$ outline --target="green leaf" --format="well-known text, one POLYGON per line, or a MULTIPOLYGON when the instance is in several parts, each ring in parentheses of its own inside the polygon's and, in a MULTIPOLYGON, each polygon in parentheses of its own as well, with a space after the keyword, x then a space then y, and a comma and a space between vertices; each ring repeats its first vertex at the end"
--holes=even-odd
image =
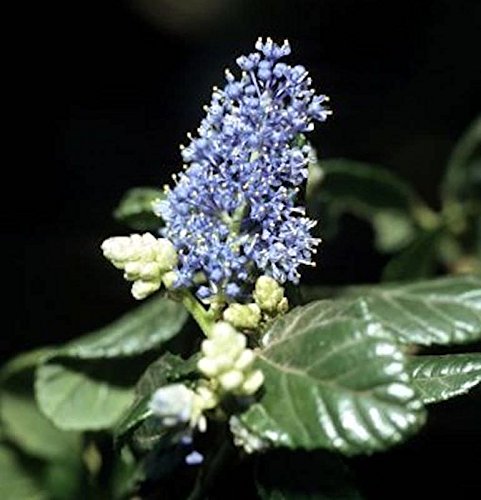
POLYGON ((58 427, 65 430, 98 430, 112 427, 132 402, 134 397, 133 387, 145 368, 141 358, 131 359, 127 358, 147 352, 160 346, 179 332, 187 319, 187 313, 181 304, 162 298, 155 297, 133 311, 128 313, 108 326, 72 342, 43 358, 43 364, 38 368, 35 386, 36 397, 41 410, 58 427))
POLYGON ((442 187, 442 192, 445 199, 457 199, 461 201, 465 201, 466 197, 471 196, 475 198, 481 196, 481 116, 479 116, 470 126, 458 142, 455 147, 449 160, 445 176, 442 187), (477 187, 478 191, 474 191, 477 187))
POLYGON ((264 391, 260 399, 239 417, 249 431, 276 446, 308 449, 325 448, 349 454, 367 453, 383 449, 400 442, 417 430, 424 421, 424 408, 409 385, 402 352, 378 326, 361 321, 346 319, 319 321, 316 309, 323 309, 325 304, 316 304, 296 309, 274 324, 263 338, 264 350, 259 353, 257 365, 265 375, 264 391))
POLYGON ((39 477, 41 474, 41 463, 24 457, 12 447, 4 443, 0 442, 0 499, 5 500, 47 500, 48 496, 43 488, 39 477))
POLYGON ((380 166, 344 159, 332 159, 322 161, 321 165, 324 176, 316 189, 311 189, 308 198, 308 206, 315 217, 320 212, 328 212, 323 214, 323 220, 327 220, 330 224, 335 225, 338 218, 344 213, 350 213, 373 223, 376 234, 376 243, 381 251, 391 251, 408 244, 415 234, 415 230, 412 220, 411 213, 420 203, 419 199, 409 185, 396 175, 380 166), (389 233, 386 232, 385 218, 396 219, 396 225, 389 228, 389 233))
POLYGON ((324 172, 324 178, 320 188, 320 193, 327 202, 331 202, 344 206, 355 213, 371 215, 381 209, 387 208, 392 209, 396 208, 401 211, 409 211, 413 202, 417 200, 417 196, 408 184, 396 175, 380 166, 344 159, 331 159, 321 161, 321 166, 324 172))
POLYGON ((55 352, 55 348, 42 348, 36 350, 25 352, 8 361, 0 370, 0 385, 9 378, 17 374, 28 370, 32 370, 45 359, 55 352))
POLYGON ((135 401, 122 417, 114 432, 115 438, 119 445, 135 431, 134 440, 140 449, 151 449, 160 438, 165 434, 165 430, 159 427, 157 420, 152 416, 148 406, 154 392, 159 388, 167 384, 187 379, 196 373, 197 354, 185 361, 180 357, 167 352, 149 366, 138 382, 135 388, 135 401))
POLYGON ((131 359, 123 358, 86 361, 66 358, 53 358, 38 368, 36 373, 35 390, 37 401, 42 412, 60 429, 82 431, 107 429, 113 427, 126 409, 132 404, 134 397, 134 386, 145 367, 146 361, 142 359, 131 359))
MULTIPOLYGON (((377 322, 399 342, 426 345, 476 342, 481 339, 481 277, 473 276, 458 276, 405 284, 395 284, 355 288, 350 291, 350 296, 357 299, 348 304, 340 302, 337 308, 343 306, 342 314, 363 319, 372 323, 377 322)), ((346 296, 345 301, 350 302, 346 296)))
POLYGON ((152 204, 165 198, 165 194, 162 190, 150 187, 138 187, 128 190, 121 200, 118 206, 113 213, 115 219, 123 223, 134 230, 141 231, 158 230, 163 224, 163 220, 154 214, 152 204))
POLYGON ((148 418, 152 414, 149 408, 150 396, 144 396, 142 397, 137 397, 133 403, 121 417, 120 421, 116 426, 114 430, 114 438, 117 444, 122 444, 128 436, 148 418))
POLYGON ((185 309, 180 303, 164 298, 154 297, 107 326, 70 343, 57 352, 61 356, 86 359, 108 358, 137 355, 158 347, 163 343, 175 336, 181 329, 188 317, 185 309))
POLYGON ((473 353, 471 354, 463 354, 432 356, 423 356, 411 357, 408 362, 408 370, 410 371, 413 385, 422 399, 424 403, 433 403, 443 401, 452 397, 465 393, 481 382, 481 353, 473 353))
POLYGON ((391 281, 412 280, 430 277, 435 271, 437 251, 439 242, 443 235, 442 230, 435 230, 431 231, 425 231, 421 233, 402 252, 392 258, 384 268, 382 277, 383 281, 391 281))
MULTIPOLYGON (((312 317, 311 321, 324 321, 335 318, 346 317, 363 320, 372 323, 379 323, 397 342, 421 345, 467 343, 481 341, 481 276, 473 275, 440 278, 409 283, 354 286, 331 290, 331 294, 337 295, 336 300, 324 300, 310 303, 301 310, 302 314, 312 317)), ((303 297, 308 301, 324 297, 330 291, 320 287, 306 287, 302 288, 303 297)), ((282 318, 277 321, 282 324, 282 318)))
POLYGON ((353 500, 360 500, 362 497, 353 484, 353 481, 348 469, 338 456, 323 451, 307 452, 280 450, 276 450, 258 458, 256 470, 256 484, 258 492, 262 500, 332 500, 336 499, 353 500))
POLYGON ((0 389, 0 415, 5 436, 25 452, 36 457, 47 460, 67 462, 80 461, 81 445, 81 438, 79 434, 65 432, 58 429, 41 413, 34 398, 33 385, 33 370, 29 368, 22 372, 18 372, 2 382, 0 389))
POLYGON ((47 463, 43 482, 49 493, 49 499, 60 500, 66 500, 84 498, 95 498, 93 484, 87 484, 92 482, 88 481, 87 472, 83 467, 84 465, 82 461, 83 455, 79 452, 72 450, 72 456, 70 461, 55 461, 47 463))

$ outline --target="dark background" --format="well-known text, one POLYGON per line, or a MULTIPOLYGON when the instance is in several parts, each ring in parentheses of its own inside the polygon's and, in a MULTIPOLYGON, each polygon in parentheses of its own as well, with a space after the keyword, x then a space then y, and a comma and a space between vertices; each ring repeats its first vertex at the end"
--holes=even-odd
MULTIPOLYGON (((120 275, 102 257, 98 246, 104 238, 127 231, 111 219, 111 211, 126 188, 138 185, 162 185, 180 165, 178 146, 197 126, 213 85, 222 83, 224 68, 242 53, 250 51, 258 35, 290 40, 293 50, 292 61, 306 65, 318 90, 330 96, 335 116, 316 130, 313 139, 321 157, 341 156, 383 164, 413 183, 434 207, 437 203, 436 191, 449 152, 462 131, 480 111, 480 80, 481 10, 479 1, 291 0, 72 0, 31 10, 27 5, 9 41, 14 53, 11 72, 15 89, 3 98, 18 106, 21 123, 19 152, 25 158, 17 170, 18 183, 4 182, 6 213, 2 261, 7 301, 4 313, 6 327, 1 336, 1 358, 50 342, 62 342, 111 320, 134 304, 120 275)), ((480 415, 478 394, 446 405, 432 416, 427 432, 397 451, 355 463, 367 491, 387 499, 389 482, 397 482, 394 463, 401 463, 405 474, 401 491, 410 492, 437 480, 439 492, 451 487, 470 492, 479 487, 480 415), (462 451, 473 457, 460 459, 462 451)), ((324 242, 316 277, 324 283, 369 282, 377 279, 384 260, 372 250, 370 229, 366 225, 350 221, 337 240, 324 242)))

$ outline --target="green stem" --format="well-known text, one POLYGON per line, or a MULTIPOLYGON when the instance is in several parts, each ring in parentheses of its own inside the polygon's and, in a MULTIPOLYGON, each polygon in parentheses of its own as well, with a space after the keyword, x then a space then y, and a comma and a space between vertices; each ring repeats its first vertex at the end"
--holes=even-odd
POLYGON ((214 319, 195 298, 190 292, 184 292, 182 295, 182 301, 185 307, 189 312, 198 324, 201 329, 206 336, 209 337, 214 323, 214 319))

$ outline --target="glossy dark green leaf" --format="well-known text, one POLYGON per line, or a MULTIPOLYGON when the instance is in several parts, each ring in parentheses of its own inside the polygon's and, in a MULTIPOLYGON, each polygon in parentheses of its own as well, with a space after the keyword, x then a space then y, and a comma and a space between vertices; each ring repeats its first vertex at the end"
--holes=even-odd
POLYGON ((332 500, 336 499, 353 500, 360 500, 362 497, 354 485, 353 480, 347 467, 338 456, 323 451, 307 452, 280 450, 276 450, 259 457, 256 465, 256 484, 258 492, 262 500, 332 500))
POLYGON ((146 360, 139 358, 122 358, 95 360, 79 360, 68 358, 53 358, 39 367, 36 372, 35 391, 37 402, 43 413, 60 429, 82 431, 107 429, 112 428, 134 400, 134 386, 146 365, 146 360))
MULTIPOLYGON (((294 309, 290 314, 304 314, 316 321, 324 321, 334 318, 345 317, 361 319, 373 323, 378 323, 398 342, 424 345, 465 343, 481 341, 481 277, 476 275, 439 278, 409 283, 356 286, 331 290, 331 295, 337 295, 336 300, 324 300, 310 303, 302 309, 294 309)), ((329 290, 317 287, 303 287, 303 297, 307 300, 314 300, 320 297, 325 297, 329 290)))
POLYGON ((258 402, 254 403, 240 418, 249 431, 276 446, 308 449, 325 448, 349 454, 367 453, 383 449, 400 442, 417 430, 424 422, 424 408, 409 384, 409 378, 405 370, 404 355, 379 326, 356 320, 342 319, 325 321, 324 303, 315 303, 295 310, 273 326, 263 338, 264 349, 259 354, 257 365, 265 375, 264 390, 258 402))
POLYGON ((154 231, 160 228, 163 224, 163 220, 154 214, 152 204, 166 197, 164 193, 161 189, 149 187, 137 187, 127 191, 121 200, 113 215, 119 221, 131 228, 138 231, 154 231))
POLYGON ((443 196, 448 200, 456 199, 463 202, 469 196, 479 198, 481 195, 481 116, 479 116, 470 126, 460 139, 456 145, 449 160, 445 176, 442 187, 443 196))
POLYGON ((413 384, 424 403, 433 403, 443 401, 452 397, 465 393, 481 382, 481 353, 473 353, 469 354, 461 354, 430 356, 418 356, 410 358, 408 362, 408 369, 410 372, 413 384))
POLYGON ((363 319, 370 322, 379 322, 398 342, 413 343, 421 345, 463 343, 475 342, 481 339, 481 276, 459 276, 402 284, 383 285, 353 289, 350 295, 357 298, 345 314, 363 319))
POLYGON ((180 303, 161 297, 154 297, 107 326, 101 329, 86 335, 68 344, 62 349, 57 351, 59 355, 76 358, 89 359, 110 358, 137 355, 152 349, 157 348, 180 332, 188 317, 185 309, 180 303))

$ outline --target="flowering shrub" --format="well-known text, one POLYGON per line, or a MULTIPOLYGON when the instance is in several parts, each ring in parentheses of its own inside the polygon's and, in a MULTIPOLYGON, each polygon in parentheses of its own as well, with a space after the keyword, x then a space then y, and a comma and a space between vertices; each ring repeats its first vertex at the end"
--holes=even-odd
POLYGON ((318 161, 306 134, 330 115, 326 96, 316 94, 306 68, 285 62, 291 47, 268 39, 256 42, 256 52, 238 58, 239 77, 227 70, 225 88, 216 88, 196 135, 182 151, 184 169, 164 191, 136 189, 127 195, 115 213, 143 233, 111 237, 102 244, 103 255, 132 283, 131 293, 137 301, 159 292, 140 307, 105 328, 64 345, 26 353, 8 363, 0 372, 0 463, 8 498, 230 498, 215 477, 233 464, 253 474, 248 495, 264 498, 359 498, 340 457, 383 451, 404 441, 424 426, 427 405, 462 394, 481 382, 481 354, 466 345, 466 353, 437 355, 427 350, 431 345, 467 344, 481 340, 481 284, 475 232, 481 213, 473 172, 481 136, 480 121, 471 128, 450 162, 443 190, 443 211, 434 213, 405 183, 383 169, 345 160, 318 161), (386 284, 337 290, 334 298, 318 287, 298 288, 303 266, 312 266, 320 240, 314 233, 314 215, 323 214, 320 234, 342 211, 351 211, 373 223, 378 249, 394 255, 385 272, 386 284), (284 474, 298 452, 303 450, 302 474, 284 474), (452 275, 428 280, 436 262, 441 262, 452 275), (306 191, 309 217, 299 192, 306 191), (296 285, 301 294, 290 294, 288 286, 296 285), (199 327, 187 322, 189 312, 199 327))

